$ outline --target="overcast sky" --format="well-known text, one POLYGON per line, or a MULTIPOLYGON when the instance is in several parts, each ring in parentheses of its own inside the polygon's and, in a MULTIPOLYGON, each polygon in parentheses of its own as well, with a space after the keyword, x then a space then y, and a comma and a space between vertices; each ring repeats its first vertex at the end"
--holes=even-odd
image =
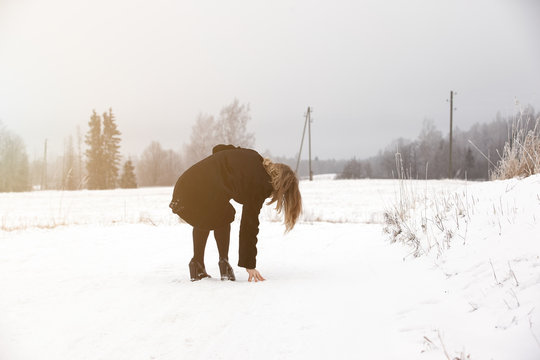
POLYGON ((199 112, 218 115, 220 109, 235 99, 251 105, 252 120, 248 126, 256 135, 256 149, 278 155, 294 156, 298 151, 306 108, 313 106, 313 155, 322 158, 370 157, 396 137, 416 138, 424 118, 433 119, 439 130, 448 133, 449 91, 457 91, 455 125, 466 130, 475 122, 490 122, 499 110, 504 116, 515 112, 514 100, 540 108, 540 0, 479 0, 272 1, 90 0, 0 0, 0 122, 25 140, 30 157, 41 156, 43 141, 47 137, 51 150, 60 153, 66 137, 76 132, 77 124, 85 134, 92 108, 101 113, 112 107, 122 134, 122 152, 127 155, 139 155, 152 140, 160 141, 164 147, 179 150, 188 142, 192 126, 199 112))

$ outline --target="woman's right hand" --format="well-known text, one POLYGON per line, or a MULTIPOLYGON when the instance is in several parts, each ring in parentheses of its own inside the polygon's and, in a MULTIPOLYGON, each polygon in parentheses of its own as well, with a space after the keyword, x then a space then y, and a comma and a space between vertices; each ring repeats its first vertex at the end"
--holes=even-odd
POLYGON ((258 270, 254 269, 246 269, 249 275, 248 281, 251 282, 252 280, 256 282, 265 280, 259 272, 258 270))

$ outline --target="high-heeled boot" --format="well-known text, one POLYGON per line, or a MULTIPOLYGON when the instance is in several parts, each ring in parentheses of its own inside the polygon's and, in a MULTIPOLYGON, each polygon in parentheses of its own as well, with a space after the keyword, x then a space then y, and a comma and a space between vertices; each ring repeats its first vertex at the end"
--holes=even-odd
POLYGON ((221 280, 226 280, 235 281, 235 276, 232 268, 228 261, 228 259, 220 258, 219 262, 218 263, 221 275, 221 280))
POLYGON ((209 277, 210 278, 211 276, 207 274, 204 265, 193 259, 192 259, 189 264, 190 275, 191 281, 195 281, 200 280, 203 278, 209 277))

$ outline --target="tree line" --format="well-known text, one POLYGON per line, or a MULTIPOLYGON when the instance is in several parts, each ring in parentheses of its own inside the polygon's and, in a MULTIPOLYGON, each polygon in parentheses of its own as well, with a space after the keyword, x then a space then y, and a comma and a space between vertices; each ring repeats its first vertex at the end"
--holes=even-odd
MULTIPOLYGON (((142 152, 139 157, 133 156, 123 162, 120 154, 121 136, 112 108, 100 115, 93 109, 88 122, 88 130, 84 137, 78 127, 76 134, 65 139, 63 154, 53 159, 48 158, 45 149, 43 158, 29 161, 25 146, 21 138, 0 123, 0 192, 23 191, 34 189, 60 189, 64 190, 130 188, 141 186, 171 186, 185 169, 210 154, 213 146, 219 143, 233 144, 249 148, 254 146, 256 136, 247 130, 247 125, 251 119, 249 104, 242 104, 236 99, 231 103, 223 107, 217 116, 201 113, 197 117, 191 131, 189 143, 177 150, 164 149, 158 141, 152 141, 142 152)), ((433 121, 425 120, 416 140, 399 138, 378 152, 376 156, 365 159, 335 160, 322 160, 315 158, 312 162, 313 174, 337 173, 340 179, 365 178, 396 178, 396 153, 408 177, 415 178, 439 179, 448 177, 449 138, 434 126, 433 121)), ((473 125, 467 132, 456 127, 453 139, 453 169, 452 178, 487 179, 499 160, 514 123, 518 120, 532 128, 538 115, 530 105, 514 116, 504 117, 498 114, 493 122, 473 125)), ((262 155, 296 168, 296 157, 275 157, 268 153, 262 155)), ((299 177, 308 176, 307 160, 301 160, 298 170, 299 177)))
POLYGON ((137 187, 134 169, 131 159, 126 160, 120 176, 120 135, 113 110, 109 109, 100 116, 93 110, 88 124, 89 129, 84 142, 87 146, 86 152, 82 152, 82 139, 80 128, 77 129, 77 142, 75 147, 73 136, 69 136, 64 142, 64 153, 51 161, 47 157, 47 141, 45 141, 43 158, 29 162, 27 153, 23 142, 19 136, 12 133, 0 124, 0 192, 27 191, 34 189, 51 189, 68 190, 87 189, 94 190, 98 189, 133 188, 137 187))
POLYGON ((247 130, 247 125, 251 118, 249 104, 242 104, 235 98, 232 103, 223 107, 216 117, 206 114, 199 114, 193 126, 189 143, 180 150, 164 149, 158 141, 152 141, 142 152, 140 156, 127 159, 121 167, 122 157, 120 153, 121 141, 121 133, 117 125, 116 118, 112 108, 100 115, 93 109, 88 122, 88 131, 83 138, 79 127, 75 137, 69 136, 64 142, 63 154, 51 160, 47 155, 47 142, 45 142, 43 158, 34 160, 30 162, 22 139, 8 130, 0 123, 0 192, 27 191, 34 189, 52 189, 67 190, 88 189, 92 190, 122 188, 133 188, 139 186, 172 186, 180 174, 187 168, 210 154, 214 145, 218 143, 229 143, 244 147, 254 147, 255 135, 247 130))
MULTIPOLYGON (((445 136, 434 126, 433 121, 425 120, 416 141, 402 138, 395 140, 385 148, 379 151, 377 155, 366 159, 350 159, 344 166, 343 170, 338 177, 342 179, 365 178, 397 178, 396 154, 399 154, 399 161, 407 177, 422 179, 440 179, 449 177, 449 136, 445 136)), ((454 129, 452 152, 453 157, 451 178, 479 180, 488 180, 501 158, 505 144, 511 138, 511 134, 517 123, 526 130, 532 130, 540 113, 535 113, 533 106, 528 106, 511 117, 503 117, 499 112, 493 121, 486 123, 476 123, 470 129, 465 131, 458 128, 454 129)))

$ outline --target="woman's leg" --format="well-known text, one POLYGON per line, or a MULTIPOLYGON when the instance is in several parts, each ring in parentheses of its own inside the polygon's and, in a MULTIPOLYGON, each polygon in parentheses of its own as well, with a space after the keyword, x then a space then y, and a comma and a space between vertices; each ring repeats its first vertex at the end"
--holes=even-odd
POLYGON ((204 266, 204 256, 207 239, 209 235, 209 230, 199 229, 201 228, 193 227, 193 241, 194 255, 192 260, 194 260, 198 262, 204 266))
POLYGON ((209 234, 209 230, 205 230, 194 227, 193 230, 193 239, 194 255, 192 259, 189 264, 189 266, 191 281, 195 281, 200 280, 203 278, 210 277, 206 272, 204 264, 204 256, 205 248, 207 240, 209 234))
POLYGON ((235 277, 234 272, 228 261, 228 255, 230 239, 230 224, 228 224, 221 228, 214 230, 214 236, 216 240, 217 245, 219 254, 219 260, 218 264, 220 269, 221 276, 221 280, 228 280, 235 281, 235 277))
POLYGON ((228 256, 230 239, 230 224, 228 224, 223 227, 214 230, 214 235, 217 245, 219 254, 219 258, 222 259, 228 260, 228 256))

